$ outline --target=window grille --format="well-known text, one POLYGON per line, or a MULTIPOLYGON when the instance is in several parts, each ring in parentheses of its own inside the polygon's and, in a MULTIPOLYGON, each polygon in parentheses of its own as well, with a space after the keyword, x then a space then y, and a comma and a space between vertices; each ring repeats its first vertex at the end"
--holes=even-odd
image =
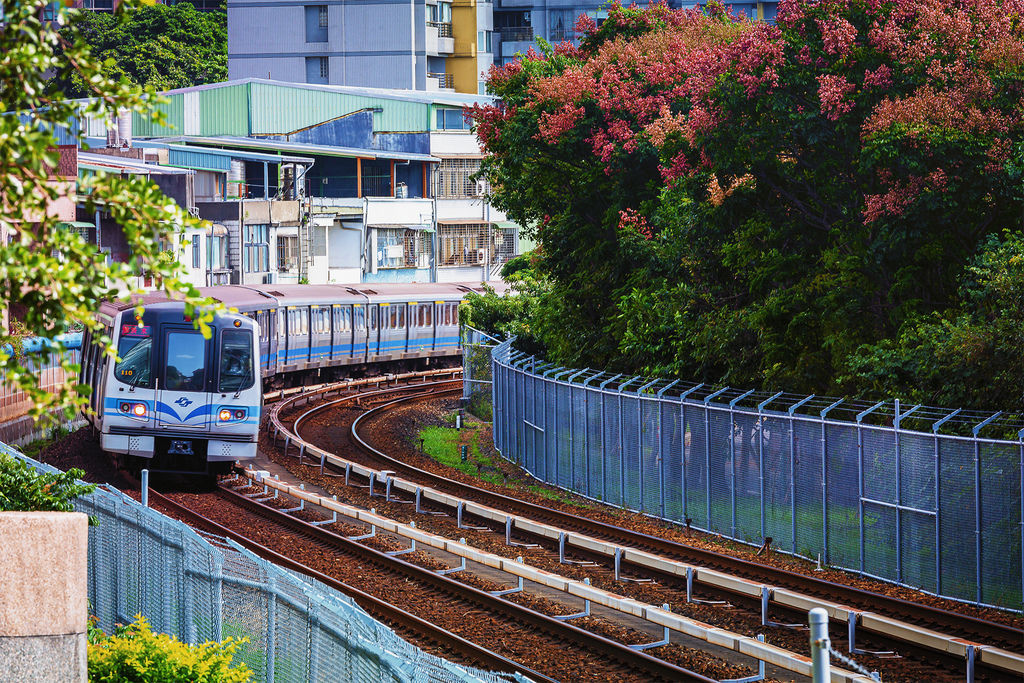
POLYGON ((377 267, 381 269, 388 268, 426 268, 430 267, 431 243, 430 234, 424 231, 401 228, 377 228, 377 267))
POLYGON ((489 223, 473 223, 471 224, 439 224, 439 229, 440 266, 465 266, 482 265, 487 262, 490 252, 488 248, 490 228, 489 223))
POLYGON ((456 198, 480 196, 483 187, 471 177, 480 170, 481 161, 477 159, 442 159, 438 168, 438 179, 437 198, 456 198))
POLYGON ((320 57, 319 69, 319 73, 320 77, 324 79, 329 79, 328 57, 320 57))
POLYGON ((298 240, 297 236, 278 236, 277 246, 278 262, 278 269, 280 272, 293 271, 298 269, 298 240))
POLYGON ((494 228, 492 232, 492 239, 491 262, 494 264, 506 262, 515 256, 517 237, 517 232, 516 228, 494 228))
POLYGON ((318 7, 318 28, 324 29, 328 28, 328 9, 326 5, 322 5, 318 7))

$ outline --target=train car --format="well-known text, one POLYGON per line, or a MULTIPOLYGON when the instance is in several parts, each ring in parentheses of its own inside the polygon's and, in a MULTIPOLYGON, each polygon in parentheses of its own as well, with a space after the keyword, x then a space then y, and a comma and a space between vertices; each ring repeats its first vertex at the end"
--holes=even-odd
POLYGON ((183 303, 151 297, 142 300, 146 308, 142 317, 137 319, 133 303, 103 303, 97 314, 120 359, 108 357, 90 332, 83 338, 81 383, 92 386, 89 421, 99 434, 101 448, 117 457, 128 469, 213 474, 227 471, 234 462, 254 459, 262 404, 262 381, 257 343, 261 333, 257 322, 241 314, 222 314, 213 321, 211 339, 206 339, 184 315, 183 303))
POLYGON ((101 447, 126 463, 129 468, 214 473, 228 469, 232 462, 255 458, 263 386, 299 385, 314 375, 321 379, 421 368, 436 360, 456 361, 460 353, 458 305, 469 291, 484 291, 478 284, 372 284, 352 285, 295 285, 223 286, 199 290, 237 312, 217 317, 212 339, 206 341, 185 317, 183 304, 154 296, 144 298, 145 313, 137 320, 133 303, 103 303, 98 315, 121 360, 109 359, 88 333, 83 341, 82 383, 92 386, 90 421, 100 435, 101 447))
POLYGON ((260 332, 261 374, 269 385, 300 384, 311 373, 330 379, 360 373, 409 370, 429 364, 432 359, 445 357, 454 358, 460 354, 458 305, 469 291, 484 291, 480 285, 458 284, 418 284, 376 283, 355 285, 262 285, 207 288, 202 292, 258 321, 260 332))

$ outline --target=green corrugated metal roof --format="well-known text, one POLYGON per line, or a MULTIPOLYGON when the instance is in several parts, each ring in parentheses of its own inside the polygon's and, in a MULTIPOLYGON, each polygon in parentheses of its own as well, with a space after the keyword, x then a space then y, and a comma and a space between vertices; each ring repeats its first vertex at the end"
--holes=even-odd
MULTIPOLYGON (((199 135, 231 135, 246 136, 250 134, 250 84, 242 84, 199 90, 200 106, 200 120, 199 135)), ((174 98, 183 98, 184 94, 176 94, 174 98)))
POLYGON ((169 102, 156 105, 155 109, 164 113, 166 117, 166 125, 157 125, 149 115, 141 115, 137 112, 132 113, 132 135, 139 137, 160 137, 183 134, 184 128, 184 101, 182 96, 171 96, 169 102))
POLYGON ((256 82, 251 84, 252 92, 252 135, 287 133, 363 109, 379 107, 384 111, 374 115, 374 128, 376 132, 429 131, 429 105, 423 102, 395 100, 377 97, 256 82))

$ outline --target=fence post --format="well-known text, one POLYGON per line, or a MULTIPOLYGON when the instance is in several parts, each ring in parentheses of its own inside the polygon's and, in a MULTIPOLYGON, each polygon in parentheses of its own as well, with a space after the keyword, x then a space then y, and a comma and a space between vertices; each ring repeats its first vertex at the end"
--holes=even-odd
POLYGON ((794 415, 796 410, 804 404, 813 399, 816 395, 812 394, 802 399, 788 408, 790 436, 790 476, 789 481, 790 489, 791 525, 792 551, 794 555, 797 554, 797 515, 796 492, 796 479, 795 420, 794 415))
POLYGON ((827 429, 825 421, 828 412, 842 403, 844 399, 839 399, 828 407, 820 412, 822 436, 821 438, 822 446, 821 456, 822 476, 822 518, 823 526, 822 533, 823 551, 826 566, 829 561, 828 530, 828 509, 827 486, 827 429))
POLYGON ((972 428, 975 449, 974 462, 975 524, 976 583, 976 602, 980 604, 982 600, 982 524, 981 520, 982 510, 982 500, 980 488, 981 468, 979 431, 1001 415, 1003 411, 999 411, 972 428))
POLYGON ((605 391, 605 386, 620 377, 622 374, 617 374, 612 377, 605 380, 598 387, 601 398, 601 443, 602 465, 602 494, 601 501, 607 503, 607 470, 605 466, 605 453, 607 452, 606 425, 606 401, 607 395, 605 391))
POLYGON ((810 641, 812 664, 812 683, 830 683, 831 679, 829 650, 830 644, 828 630, 828 612, 823 608, 817 607, 809 610, 810 641))
MULTIPOLYGON (((692 393, 702 388, 704 384, 700 383, 692 387, 680 395, 679 399, 681 406, 680 416, 681 424, 680 452, 681 464, 682 511, 684 524, 689 517, 688 502, 688 484, 686 476, 686 458, 687 454, 686 441, 686 401, 688 396, 692 393)), ((693 445, 691 441, 691 452, 693 445)))
POLYGON ((760 520, 760 530, 762 541, 767 537, 766 522, 765 485, 764 476, 764 446, 765 418, 763 415, 763 411, 766 406, 773 401, 782 396, 784 392, 780 391, 759 404, 758 407, 758 415, 759 451, 758 455, 759 469, 760 520))

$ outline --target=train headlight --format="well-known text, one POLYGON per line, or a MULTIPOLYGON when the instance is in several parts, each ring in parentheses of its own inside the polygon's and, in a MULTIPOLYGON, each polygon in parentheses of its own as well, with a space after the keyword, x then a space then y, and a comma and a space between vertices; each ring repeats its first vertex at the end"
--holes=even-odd
POLYGON ((145 404, 140 403, 136 403, 131 407, 131 411, 134 416, 140 418, 145 417, 147 412, 145 404))
POLYGON ((224 421, 224 422, 228 421, 232 419, 232 411, 226 408, 219 411, 219 417, 220 421, 224 421))

